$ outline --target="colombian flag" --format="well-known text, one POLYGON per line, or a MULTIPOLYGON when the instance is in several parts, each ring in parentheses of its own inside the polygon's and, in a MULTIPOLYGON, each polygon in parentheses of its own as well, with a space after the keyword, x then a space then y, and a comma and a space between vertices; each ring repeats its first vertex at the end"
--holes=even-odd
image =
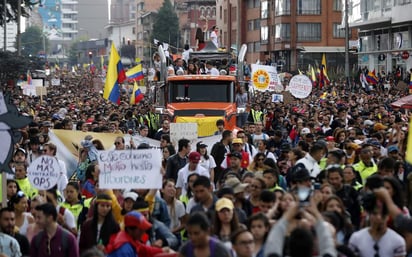
POLYGON ((379 80, 376 76, 375 74, 375 70, 371 71, 373 72, 369 71, 366 75, 366 81, 371 84, 374 85, 376 85, 377 84, 379 80))
POLYGON ((143 65, 139 64, 134 67, 130 69, 126 72, 127 79, 137 81, 142 80, 144 78, 143 73, 142 66, 143 65))
POLYGON ((119 55, 113 43, 112 45, 107 72, 105 85, 104 89, 103 98, 111 101, 115 103, 120 104, 120 84, 123 83, 126 78, 125 72, 122 65, 119 55))
POLYGON ((130 105, 134 105, 140 102, 144 97, 144 96, 139 89, 136 81, 134 81, 134 85, 130 100, 130 105))

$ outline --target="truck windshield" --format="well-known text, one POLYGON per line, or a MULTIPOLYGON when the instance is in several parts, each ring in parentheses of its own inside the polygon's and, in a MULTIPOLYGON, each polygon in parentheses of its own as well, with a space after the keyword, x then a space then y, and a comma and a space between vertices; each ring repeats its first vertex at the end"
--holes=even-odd
POLYGON ((176 81, 169 84, 170 96, 169 101, 172 102, 233 102, 234 98, 234 86, 232 81, 209 81, 202 80, 200 81, 176 81))

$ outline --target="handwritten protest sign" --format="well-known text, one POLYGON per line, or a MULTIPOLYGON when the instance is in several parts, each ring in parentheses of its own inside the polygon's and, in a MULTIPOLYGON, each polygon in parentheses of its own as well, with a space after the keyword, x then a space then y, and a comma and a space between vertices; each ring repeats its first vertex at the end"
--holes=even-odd
POLYGON ((286 89, 295 97, 301 99, 308 97, 312 91, 312 83, 310 79, 307 76, 303 75, 296 75, 294 76, 293 76, 289 83, 289 85, 286 89))
POLYGON ((176 146, 178 145, 178 140, 182 139, 183 138, 188 139, 193 144, 198 137, 198 127, 197 123, 170 123, 170 136, 172 144, 176 146))
POLYGON ((47 190, 51 188, 56 185, 61 171, 61 169, 57 158, 49 156, 44 156, 44 155, 37 158, 32 162, 28 168, 27 176, 29 180, 34 187, 39 190, 47 190))
POLYGON ((99 151, 98 156, 98 161, 100 170, 99 181, 99 187, 105 189, 148 189, 161 188, 162 184, 162 175, 160 171, 161 161, 161 153, 159 149, 143 149, 141 150, 121 150, 99 151))

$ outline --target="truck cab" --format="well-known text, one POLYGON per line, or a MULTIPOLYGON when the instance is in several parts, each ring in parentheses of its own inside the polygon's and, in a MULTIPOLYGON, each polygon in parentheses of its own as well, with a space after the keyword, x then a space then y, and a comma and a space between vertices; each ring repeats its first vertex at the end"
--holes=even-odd
MULTIPOLYGON (((212 136, 216 130, 216 121, 220 119, 224 120, 226 129, 233 130, 236 126, 236 114, 241 110, 237 110, 235 100, 236 88, 239 81, 238 77, 231 75, 181 75, 167 76, 165 71, 167 69, 163 67, 161 72, 164 77, 164 83, 158 88, 157 93, 158 98, 156 102, 158 106, 156 109, 163 114, 167 115, 172 122, 198 123, 198 137, 212 136)), ((202 55, 207 57, 207 53, 201 53, 202 55)), ((159 49, 160 54, 163 49, 159 49)))

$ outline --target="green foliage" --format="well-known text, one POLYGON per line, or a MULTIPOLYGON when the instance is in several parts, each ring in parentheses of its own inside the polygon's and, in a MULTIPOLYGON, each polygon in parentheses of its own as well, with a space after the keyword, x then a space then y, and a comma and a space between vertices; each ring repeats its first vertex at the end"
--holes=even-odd
MULTIPOLYGON (((12 21, 17 21, 18 8, 18 0, 6 0, 7 4, 7 22, 12 21)), ((29 13, 28 11, 32 9, 35 5, 39 3, 39 1, 25 0, 21 0, 22 5, 21 12, 22 16, 25 17, 29 17, 29 13)), ((0 14, 1 12, 0 19, 0 26, 3 26, 4 22, 4 0, 3 0, 1 1, 0 2, 0 14)))
POLYGON ((25 74, 29 70, 43 69, 44 60, 40 59, 36 57, 32 57, 30 58, 26 56, 22 56, 16 59, 16 54, 8 51, 0 51, 0 83, 2 84, 9 80, 13 80, 17 79, 20 75, 25 74))
POLYGON ((44 50, 45 47, 46 53, 47 53, 48 40, 47 37, 43 37, 42 32, 40 28, 36 26, 33 26, 28 28, 27 27, 26 31, 21 34, 22 54, 25 55, 29 55, 36 56, 40 53, 39 52, 44 50))
POLYGON ((79 41, 75 41, 77 42, 73 42, 69 50, 69 61, 71 65, 76 65, 78 62, 78 45, 79 41))
POLYGON ((160 42, 164 42, 168 43, 172 46, 176 47, 178 45, 179 29, 179 20, 170 0, 164 0, 162 7, 159 9, 153 28, 153 38, 159 40, 160 42))

